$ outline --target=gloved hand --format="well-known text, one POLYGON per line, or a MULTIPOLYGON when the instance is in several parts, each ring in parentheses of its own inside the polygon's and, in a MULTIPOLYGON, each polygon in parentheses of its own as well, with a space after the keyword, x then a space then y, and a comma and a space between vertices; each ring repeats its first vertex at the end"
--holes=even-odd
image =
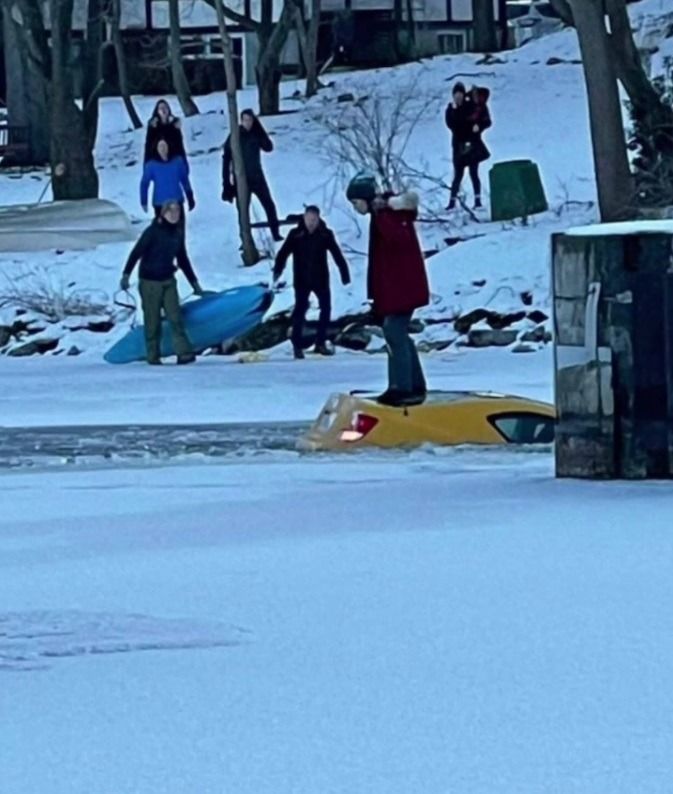
POLYGON ((235 197, 235 189, 233 185, 229 184, 223 186, 221 197, 223 201, 228 202, 233 202, 235 197))
POLYGON ((202 296, 204 295, 204 291, 199 282, 195 282, 193 286, 193 290, 194 294, 198 296, 202 296))
POLYGON ((189 211, 193 211, 196 205, 195 198, 193 193, 189 193, 188 195, 187 193, 187 200, 189 211))
POLYGON ((121 290, 123 291, 127 291, 129 290, 130 282, 130 278, 127 274, 123 274, 119 285, 121 290))

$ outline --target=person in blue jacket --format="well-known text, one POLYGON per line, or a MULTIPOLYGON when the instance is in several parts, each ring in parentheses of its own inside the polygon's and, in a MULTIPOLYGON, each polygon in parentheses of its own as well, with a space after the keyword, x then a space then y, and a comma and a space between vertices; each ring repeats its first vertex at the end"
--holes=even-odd
POLYGON ((148 211, 148 197, 150 184, 153 184, 152 204, 154 208, 155 217, 160 217, 161 209, 168 201, 175 201, 179 203, 181 208, 181 221, 180 226, 184 227, 184 206, 185 198, 190 211, 195 208, 195 200, 189 177, 189 170, 185 159, 179 155, 171 157, 168 144, 165 140, 161 140, 157 143, 156 156, 145 164, 140 185, 140 202, 144 212, 148 211))

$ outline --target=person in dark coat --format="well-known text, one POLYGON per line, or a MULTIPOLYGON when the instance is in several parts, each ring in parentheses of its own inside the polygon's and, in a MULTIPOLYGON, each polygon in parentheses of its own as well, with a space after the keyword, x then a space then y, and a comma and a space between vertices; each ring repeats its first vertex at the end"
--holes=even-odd
POLYGON ((143 233, 132 250, 125 265, 119 288, 125 291, 129 289, 130 277, 137 263, 140 262, 139 277, 139 289, 143 309, 147 362, 153 365, 162 364, 160 353, 162 310, 170 325, 173 343, 178 365, 191 363, 196 359, 185 331, 181 313, 175 275, 177 269, 181 270, 198 296, 203 294, 186 251, 183 231, 180 226, 181 205, 176 201, 169 201, 162 207, 160 215, 143 233))
POLYGON ((322 355, 332 355, 333 351, 326 344, 331 311, 330 281, 327 254, 330 253, 338 268, 343 286, 350 284, 350 275, 348 265, 333 233, 321 218, 319 208, 312 205, 307 207, 302 218, 287 237, 276 258, 273 274, 274 281, 278 281, 284 269, 289 255, 293 255, 293 283, 295 294, 295 306, 293 316, 292 341, 295 359, 303 359, 302 332, 311 293, 315 294, 319 303, 320 312, 316 339, 315 352, 322 355))
POLYGON ((179 156, 183 157, 187 165, 187 158, 181 128, 180 120, 172 114, 169 104, 164 98, 157 102, 152 115, 147 125, 143 164, 145 164, 156 156, 157 145, 160 140, 165 140, 168 144, 170 157, 179 156))
POLYGON ((445 121, 452 134, 452 156, 454 171, 450 199, 447 209, 451 210, 455 208, 458 194, 465 171, 468 169, 474 192, 474 206, 476 210, 482 208, 481 193, 481 184, 479 174, 479 164, 491 156, 482 139, 482 132, 492 125, 487 103, 489 94, 488 89, 474 88, 468 97, 464 86, 460 81, 454 85, 452 102, 446 108, 445 121))
MULTIPOLYGON (((277 211, 261 163, 261 152, 269 153, 273 151, 273 143, 259 120, 252 110, 247 109, 241 112, 240 138, 244 167, 249 189, 249 202, 253 194, 258 198, 266 214, 270 230, 275 241, 279 241, 283 239, 280 233, 277 211)), ((226 201, 234 201, 236 194, 235 177, 231 149, 231 136, 227 136, 224 146, 222 173, 223 182, 222 199, 226 201)))
POLYGON ((346 195, 358 213, 371 216, 370 229, 368 275, 368 297, 372 301, 374 314, 381 317, 389 358, 387 390, 377 398, 379 402, 389 405, 413 405, 424 401, 426 393, 426 383, 416 348, 409 334, 409 327, 414 310, 428 304, 430 296, 424 259, 414 225, 418 210, 418 196, 410 191, 399 195, 378 193, 374 177, 363 175, 355 177, 349 184, 346 195))
MULTIPOLYGON (((161 139, 157 144, 157 151, 154 158, 146 163, 140 185, 140 202, 143 209, 147 213, 149 186, 153 185, 152 203, 155 211, 155 217, 159 217, 162 207, 169 201, 177 201, 181 206, 181 211, 186 197, 190 212, 195 206, 195 200, 188 173, 186 162, 182 156, 171 157, 168 143, 161 139)), ((182 210, 180 225, 184 230, 184 213, 182 210)))

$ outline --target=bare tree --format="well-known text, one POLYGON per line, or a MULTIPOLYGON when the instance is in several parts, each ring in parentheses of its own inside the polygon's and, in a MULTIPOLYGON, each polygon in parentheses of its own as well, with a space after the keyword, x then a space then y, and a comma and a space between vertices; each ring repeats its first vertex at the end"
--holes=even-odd
POLYGON ((306 83, 305 96, 309 98, 315 95, 321 86, 319 78, 317 57, 318 53, 318 37, 320 24, 321 6, 321 0, 311 0, 311 7, 310 18, 307 24, 304 17, 303 0, 292 0, 295 4, 295 24, 299 41, 302 60, 306 71, 306 83))
MULTIPOLYGON (((673 106, 666 96, 647 75, 633 35, 625 0, 605 0, 605 9, 610 30, 606 32, 611 59, 615 74, 629 98, 629 106, 634 128, 634 135, 630 145, 639 153, 634 161, 638 186, 633 202, 647 206, 670 205, 673 201, 673 106)), ((575 25, 573 6, 566 0, 552 0, 552 5, 566 24, 575 25)))
MULTIPOLYGON (((91 134, 86 125, 85 113, 75 101, 71 35, 72 27, 73 0, 49 0, 51 28, 51 125, 50 158, 52 169, 52 188, 55 199, 80 199, 98 196, 98 177, 94 164, 91 142, 91 134)), ((95 93, 83 101, 85 108, 87 101, 97 101, 95 93)))
POLYGON ((478 52, 494 52, 497 48, 497 35, 493 0, 473 0, 474 32, 474 38, 473 49, 478 52))
POLYGON ((216 9, 222 45, 226 79, 226 87, 230 135, 230 141, 236 186, 239 229, 242 247, 243 262, 247 267, 256 264, 259 260, 259 254, 255 245, 250 224, 249 208, 250 210, 249 191, 244 165, 241 146, 237 99, 237 87, 231 38, 227 29, 222 0, 216 0, 216 9))
MULTIPOLYGON (((293 0, 285 0, 279 20, 275 23, 273 18, 274 0, 261 0, 261 19, 256 21, 251 12, 242 14, 229 8, 222 3, 223 11, 225 18, 234 22, 243 29, 256 34, 258 41, 258 54, 256 70, 260 115, 273 115, 278 113, 280 104, 281 55, 294 24, 295 17, 293 0)), ((205 0, 208 4, 217 9, 222 0, 205 0)))
POLYGON ((114 49, 120 94, 134 129, 140 129, 143 125, 134 106, 130 93, 128 81, 126 58, 120 24, 121 18, 121 0, 109 0, 106 10, 106 16, 110 32, 110 38, 114 49))
POLYGON ((47 77, 50 67, 50 55, 38 0, 2 0, 5 71, 12 78, 7 80, 7 107, 10 125, 27 128, 28 145, 23 153, 4 158, 2 166, 21 165, 43 165, 49 161, 49 101, 47 77))
POLYGON ((569 0, 577 31, 581 51, 588 97, 590 122, 600 213, 603 221, 615 221, 627 217, 634 198, 633 187, 626 150, 626 144, 616 76, 606 27, 602 0, 569 0))
POLYGON ((199 114, 199 109, 193 100, 182 62, 179 8, 179 0, 168 0, 169 14, 169 25, 170 29, 169 42, 171 70, 174 87, 183 113, 187 117, 199 114))

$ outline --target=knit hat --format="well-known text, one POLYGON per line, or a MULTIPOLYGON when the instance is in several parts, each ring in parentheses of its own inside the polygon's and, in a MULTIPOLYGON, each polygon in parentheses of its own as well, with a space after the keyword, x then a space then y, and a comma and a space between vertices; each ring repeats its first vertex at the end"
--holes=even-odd
POLYGON ((377 191, 377 185, 375 177, 371 174, 359 173, 349 183, 346 192, 346 196, 349 201, 358 200, 371 201, 375 198, 377 191))
POLYGON ((460 82, 458 82, 453 86, 452 93, 452 94, 461 93, 465 95, 466 93, 466 89, 464 83, 460 82))

